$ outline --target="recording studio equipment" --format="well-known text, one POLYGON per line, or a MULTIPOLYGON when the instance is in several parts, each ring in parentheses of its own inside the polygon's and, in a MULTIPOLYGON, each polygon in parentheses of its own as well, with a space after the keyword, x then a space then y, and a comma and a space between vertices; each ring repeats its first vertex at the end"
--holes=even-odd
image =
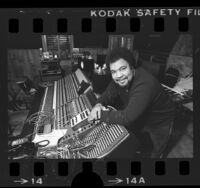
POLYGON ((79 136, 80 133, 72 139, 64 139, 59 143, 57 147, 52 147, 46 150, 42 149, 39 150, 39 157, 53 158, 62 159, 77 159, 84 158, 93 159, 102 158, 108 155, 116 148, 125 140, 128 138, 129 134, 128 132, 123 126, 111 124, 102 123, 94 126, 90 125, 92 127, 88 133, 81 139, 79 136))
MULTIPOLYGON (((89 80, 83 73, 80 69, 77 69, 75 72, 75 78, 77 78, 78 85, 81 85, 82 82, 88 84, 90 84, 90 81, 89 80)), ((90 87, 88 87, 82 92, 86 93, 89 89, 92 89, 91 85, 90 87)))
POLYGON ((87 117, 89 114, 89 109, 91 109, 94 102, 96 100, 94 94, 92 94, 92 91, 87 89, 87 92, 81 95, 78 95, 78 89, 80 84, 83 80, 88 83, 89 82, 82 72, 78 70, 73 74, 67 75, 67 76, 54 82, 54 84, 49 86, 45 88, 44 96, 41 104, 39 113, 35 114, 35 119, 38 120, 34 122, 35 130, 35 135, 33 141, 35 143, 44 140, 49 140, 49 144, 45 147, 49 147, 57 145, 58 140, 65 135, 67 131, 69 132, 76 129, 84 124, 83 121, 87 122, 87 117))
MULTIPOLYGON (((38 157, 55 158, 67 159, 90 158, 101 158, 106 156, 112 152, 116 148, 127 138, 128 138, 129 134, 125 127, 118 125, 102 123, 96 124, 92 124, 84 122, 84 117, 81 117, 81 113, 79 117, 80 121, 74 126, 77 126, 77 129, 73 130, 73 127, 71 133, 66 133, 66 135, 59 139, 57 147, 51 147, 47 149, 49 150, 44 150, 44 148, 39 149, 38 157), (79 122, 83 122, 82 127, 79 122)), ((115 110, 115 109, 109 106, 108 110, 110 109, 115 110)), ((87 116, 87 112, 85 115, 87 116)))
MULTIPOLYGON (((45 88, 40 86, 39 84, 39 87, 35 94, 34 93, 34 98, 31 105, 31 110, 30 108, 29 112, 27 116, 27 119, 33 114, 37 112, 38 112, 41 107, 41 104, 44 96, 45 90, 45 88)), ((26 137, 26 135, 32 134, 34 131, 34 127, 29 125, 28 124, 26 120, 25 122, 20 136, 22 137, 26 137)))
POLYGON ((23 137, 25 138, 19 138, 15 140, 11 141, 8 142, 8 146, 11 147, 15 147, 19 145, 21 145, 28 142, 29 140, 29 138, 27 137, 23 137))
POLYGON ((84 80, 83 80, 80 85, 79 88, 78 93, 79 95, 83 93, 84 93, 84 91, 88 89, 89 86, 90 88, 90 84, 85 82, 84 80))
POLYGON ((41 67, 40 76, 42 81, 50 81, 60 79, 62 76, 62 70, 58 59, 53 59, 55 60, 45 60, 41 61, 41 67))
POLYGON ((109 125, 105 123, 95 124, 94 123, 90 124, 87 119, 92 108, 96 102, 96 98, 91 88, 89 80, 85 76, 79 68, 76 71, 58 80, 44 86, 44 93, 38 111, 34 113, 27 119, 26 124, 34 129, 32 133, 32 142, 37 149, 36 156, 38 158, 70 158, 101 158, 108 155, 112 151, 129 136, 128 132, 123 126, 117 125, 109 125), (81 92, 80 92, 81 83, 87 84, 87 87, 83 88, 81 92))
POLYGON ((129 135, 128 131, 122 126, 118 125, 110 125, 103 123, 93 129, 85 138, 83 141, 83 143, 85 143, 90 146, 88 149, 77 152, 78 155, 88 158, 101 158, 107 155, 112 152, 115 148, 125 140, 129 135))
POLYGON ((167 91, 172 98, 172 100, 176 102, 187 103, 192 101, 192 95, 191 95, 187 92, 183 92, 179 91, 174 88, 171 88, 163 84, 161 84, 163 88, 167 91))
MULTIPOLYGON (((95 122, 91 123, 90 124, 87 120, 88 114, 89 116, 90 111, 91 110, 87 109, 85 111, 79 114, 73 118, 71 120, 71 131, 67 132, 58 142, 58 145, 67 141, 67 142, 72 139, 73 140, 75 138, 81 139, 85 137, 90 130, 91 129, 95 127, 95 122)), ((107 110, 116 110, 116 109, 110 106, 108 106, 107 110)))
POLYGON ((24 138, 19 138, 15 140, 11 141, 8 142, 8 158, 11 159, 15 159, 30 158, 35 156, 36 152, 36 148, 35 144, 30 141, 30 137, 22 137, 24 138))
POLYGON ((46 112, 41 112, 37 114, 34 118, 35 130, 35 136, 33 140, 34 144, 44 140, 49 140, 49 144, 45 147, 51 147, 57 145, 59 139, 65 135, 67 134, 71 134, 76 130, 87 124, 87 118, 89 114, 89 110, 84 104, 83 106, 83 101, 82 97, 80 97, 65 105, 64 105, 57 109, 58 115, 62 114, 62 116, 56 116, 57 118, 55 119, 54 115, 46 112), (72 109, 71 111, 69 110, 72 109), (64 112, 66 113, 61 113, 64 112), (74 114, 69 114, 72 113, 74 114))
POLYGON ((83 80, 87 83, 89 83, 89 81, 79 69, 74 72, 56 81, 50 81, 44 82, 39 85, 39 88, 35 94, 31 110, 29 112, 28 117, 24 125, 21 136, 25 137, 30 134, 34 143, 35 143, 48 139, 52 141, 48 144, 47 148, 52 145, 56 139, 50 139, 55 135, 54 131, 58 132, 57 138, 58 137, 65 135, 67 125, 70 123, 70 119, 75 116, 87 109, 91 109, 95 102, 96 98, 91 89, 91 86, 86 89, 82 95, 78 95, 78 88, 80 88, 80 85, 83 80), (48 124, 47 122, 51 119, 51 120, 48 124), (46 118, 46 121, 43 120, 46 118))
MULTIPOLYGON (((38 111, 46 111, 53 112, 55 116, 59 118, 61 122, 62 122, 64 118, 60 118, 63 117, 67 112, 67 116, 76 115, 75 111, 72 111, 74 108, 69 105, 66 104, 70 103, 73 100, 79 97, 78 92, 80 85, 82 81, 89 83, 89 82, 82 72, 78 69, 75 73, 70 74, 66 76, 65 77, 53 82, 53 84, 45 88, 44 96, 43 97, 40 107, 38 111)), ((76 103, 78 110, 79 108, 79 113, 81 112, 80 107, 82 107, 82 112, 84 108, 85 109, 84 105, 82 103, 79 98, 79 102, 75 100, 72 104, 76 103)), ((91 90, 91 86, 84 91, 84 93, 88 92, 89 96, 90 95, 88 91, 91 90)), ((86 100, 84 96, 82 98, 86 100)))
POLYGON ((37 158, 42 159, 47 159, 45 158, 50 159, 58 159, 58 155, 57 146, 51 146, 53 147, 44 148, 46 149, 40 148, 38 148, 37 157, 37 158))
POLYGON ((44 147, 49 144, 49 142, 48 140, 44 140, 37 143, 35 143, 31 142, 30 136, 26 136, 26 137, 15 139, 17 140, 9 141, 8 144, 8 158, 11 159, 15 159, 30 158, 34 158, 36 155, 38 148, 40 148, 44 147))
POLYGON ((169 67, 165 73, 164 75, 163 84, 171 88, 173 88, 177 82, 179 78, 180 74, 179 76, 179 71, 177 69, 170 67, 169 67))
POLYGON ((54 96, 58 97, 57 98, 57 104, 59 105, 63 105, 64 103, 72 101, 72 99, 77 98, 80 94, 77 92, 85 93, 92 88, 88 79, 82 72, 80 69, 78 69, 73 73, 68 75, 63 78, 58 80, 59 81, 55 81, 54 86, 56 91, 53 92, 56 92, 54 96), (87 86, 87 87, 85 86, 86 84, 87 86))
POLYGON ((76 116, 75 116, 71 119, 65 124, 65 128, 60 128, 52 130, 53 131, 49 134, 45 135, 37 135, 37 137, 35 140, 35 141, 44 140, 44 139, 49 140, 49 143, 47 147, 39 148, 37 155, 39 157, 41 157, 42 153, 46 152, 48 153, 53 150, 52 149, 53 147, 55 151, 55 146, 59 145, 59 143, 64 141, 72 139, 72 141, 75 137, 80 136, 80 134, 85 132, 85 131, 90 129, 93 126, 89 124, 88 125, 87 118, 89 114, 89 110, 87 109, 76 116))
POLYGON ((70 120, 70 124, 73 131, 77 130, 83 126, 87 124, 87 118, 89 115, 90 112, 87 108, 86 110, 82 112, 76 116, 75 116, 70 120))

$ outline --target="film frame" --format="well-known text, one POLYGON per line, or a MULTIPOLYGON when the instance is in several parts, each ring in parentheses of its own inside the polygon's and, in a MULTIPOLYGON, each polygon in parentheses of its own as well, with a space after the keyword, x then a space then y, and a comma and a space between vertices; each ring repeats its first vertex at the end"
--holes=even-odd
MULTIPOLYGON (((84 178, 88 178, 87 173, 91 177, 97 178, 98 185, 121 185, 125 186, 138 185, 195 185, 199 184, 198 175, 199 153, 198 145, 199 141, 198 134, 199 130, 198 126, 198 117, 197 113, 199 103, 197 99, 199 90, 197 85, 198 77, 194 76, 194 91, 193 95, 194 105, 194 151, 193 158, 163 159, 139 159, 131 161, 125 161, 122 159, 116 159, 108 160, 104 159, 99 161, 87 160, 80 160, 76 161, 72 160, 67 161, 61 160, 23 160, 11 161, 7 159, 7 154, 4 148, 3 156, 1 160, 6 163, 2 164, 4 175, 3 173, 2 185, 13 186, 31 185, 40 186, 49 186, 53 185, 62 186, 68 186, 76 184, 78 179, 79 183, 85 183, 84 178), (91 171, 100 175, 96 177, 91 171), (27 167, 30 167, 30 171, 27 174, 27 167), (81 177, 77 176, 81 173, 81 177)), ((94 8, 80 8, 48 9, 54 12, 52 15, 48 15, 46 8, 37 10, 31 9, 20 12, 20 9, 1 10, 3 30, 1 34, 6 36, 5 41, 5 46, 1 46, 4 62, 7 62, 7 49, 12 48, 17 48, 18 44, 24 39, 24 34, 26 34, 26 39, 30 38, 35 39, 42 34, 72 34, 77 37, 78 44, 84 47, 85 41, 90 37, 94 40, 97 32, 102 32, 102 35, 107 37, 108 33, 115 35, 119 34, 146 34, 150 32, 173 34, 188 34, 192 35, 193 39, 194 74, 198 76, 198 69, 199 51, 194 55, 194 51, 199 48, 199 28, 196 26, 199 21, 199 17, 194 15, 190 16, 186 15, 185 10, 190 7, 181 8, 181 15, 177 16, 155 17, 157 16, 142 17, 138 17, 134 14, 133 19, 124 17, 109 18, 108 16, 98 17, 93 17, 88 13, 94 8), (63 24, 68 26, 63 28, 63 24), (58 13, 60 9, 62 13, 58 13), (132 22, 137 23, 132 25, 132 22), (144 27, 142 30, 141 25, 144 27)), ((6 64, 1 64, 1 70, 6 70, 2 72, 2 89, 7 91, 6 87, 7 69, 6 64)), ((3 134, 3 149, 7 144, 7 134, 3 134)), ((101 8, 103 15, 109 8, 101 8)), ((25 41, 21 46, 26 47, 27 43, 25 41)), ((6 117, 6 112, 2 111, 3 116, 6 117)), ((121 7, 116 7, 119 10, 124 9, 121 7)), ((136 8, 132 7, 129 9, 133 10, 136 8)), ((2 122, 7 122, 4 118, 2 122)))

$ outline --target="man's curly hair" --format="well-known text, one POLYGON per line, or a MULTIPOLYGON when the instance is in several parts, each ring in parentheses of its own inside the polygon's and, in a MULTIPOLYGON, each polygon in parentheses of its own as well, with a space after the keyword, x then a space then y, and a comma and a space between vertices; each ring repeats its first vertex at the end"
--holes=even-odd
POLYGON ((109 51, 106 57, 106 60, 105 61, 108 68, 110 67, 109 65, 119 60, 120 59, 124 59, 130 66, 131 67, 136 68, 136 62, 132 52, 129 49, 125 48, 114 48, 113 50, 109 51))

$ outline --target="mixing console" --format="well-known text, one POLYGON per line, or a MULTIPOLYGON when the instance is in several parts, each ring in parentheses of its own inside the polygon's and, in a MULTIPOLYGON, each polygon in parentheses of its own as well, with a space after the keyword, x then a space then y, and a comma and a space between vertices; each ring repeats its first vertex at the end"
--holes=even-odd
POLYGON ((129 134, 127 130, 122 126, 116 125, 109 125, 105 123, 100 123, 102 124, 94 126, 90 125, 92 127, 91 128, 88 134, 81 139, 77 135, 72 138, 66 138, 66 137, 61 139, 57 147, 53 147, 47 150, 41 149, 40 149, 38 153, 39 153, 38 157, 54 158, 65 159, 79 159, 84 158, 93 159, 102 158, 108 155, 129 136, 129 134))
POLYGON ((78 70, 56 81, 52 82, 52 84, 45 87, 45 91, 42 100, 39 111, 33 114, 29 118, 29 122, 33 124, 34 130, 32 141, 34 144, 38 145, 38 143, 47 143, 42 147, 38 147, 36 154, 36 158, 60 158, 64 159, 77 158, 101 158, 107 155, 129 136, 129 134, 123 126, 115 125, 110 125, 103 123, 98 125, 94 124, 89 124, 87 119, 94 104, 95 106, 96 98, 90 86, 85 88, 82 88, 83 83, 89 84, 89 80, 83 74, 79 68, 78 70), (83 92, 79 92, 80 88, 83 92))
POLYGON ((81 95, 78 95, 78 89, 82 80, 87 81, 83 74, 79 69, 74 73, 72 73, 54 82, 50 85, 45 88, 43 99, 41 103, 39 112, 34 114, 30 117, 34 120, 30 120, 30 122, 34 122, 34 129, 35 135, 32 142, 36 143, 40 142, 44 140, 48 140, 49 144, 44 147, 45 148, 56 146, 60 138, 67 134, 70 135, 76 130, 87 124, 87 118, 89 114, 90 110, 95 99, 93 98, 94 96, 91 90, 89 90, 81 95), (90 101, 90 96, 92 99, 92 104, 90 101))

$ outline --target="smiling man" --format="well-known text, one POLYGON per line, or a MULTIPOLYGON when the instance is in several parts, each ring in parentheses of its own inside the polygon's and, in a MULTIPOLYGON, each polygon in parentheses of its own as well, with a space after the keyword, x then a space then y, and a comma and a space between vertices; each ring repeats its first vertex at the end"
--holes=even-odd
POLYGON ((139 137, 140 133, 144 132, 148 132, 153 142, 153 148, 152 157, 159 157, 160 154, 168 138, 170 126, 173 122, 175 114, 175 105, 171 100, 166 92, 158 81, 153 75, 146 71, 141 67, 136 67, 135 59, 132 54, 128 49, 124 48, 116 48, 108 53, 106 59, 107 67, 109 67, 112 78, 113 79, 108 86, 93 108, 88 118, 88 121, 91 122, 95 120, 99 120, 103 122, 114 124, 119 124, 125 126, 129 131, 134 133, 139 137), (121 99, 123 105, 121 106, 120 110, 114 111, 107 111, 106 108, 107 105, 113 105, 119 101, 121 99))

